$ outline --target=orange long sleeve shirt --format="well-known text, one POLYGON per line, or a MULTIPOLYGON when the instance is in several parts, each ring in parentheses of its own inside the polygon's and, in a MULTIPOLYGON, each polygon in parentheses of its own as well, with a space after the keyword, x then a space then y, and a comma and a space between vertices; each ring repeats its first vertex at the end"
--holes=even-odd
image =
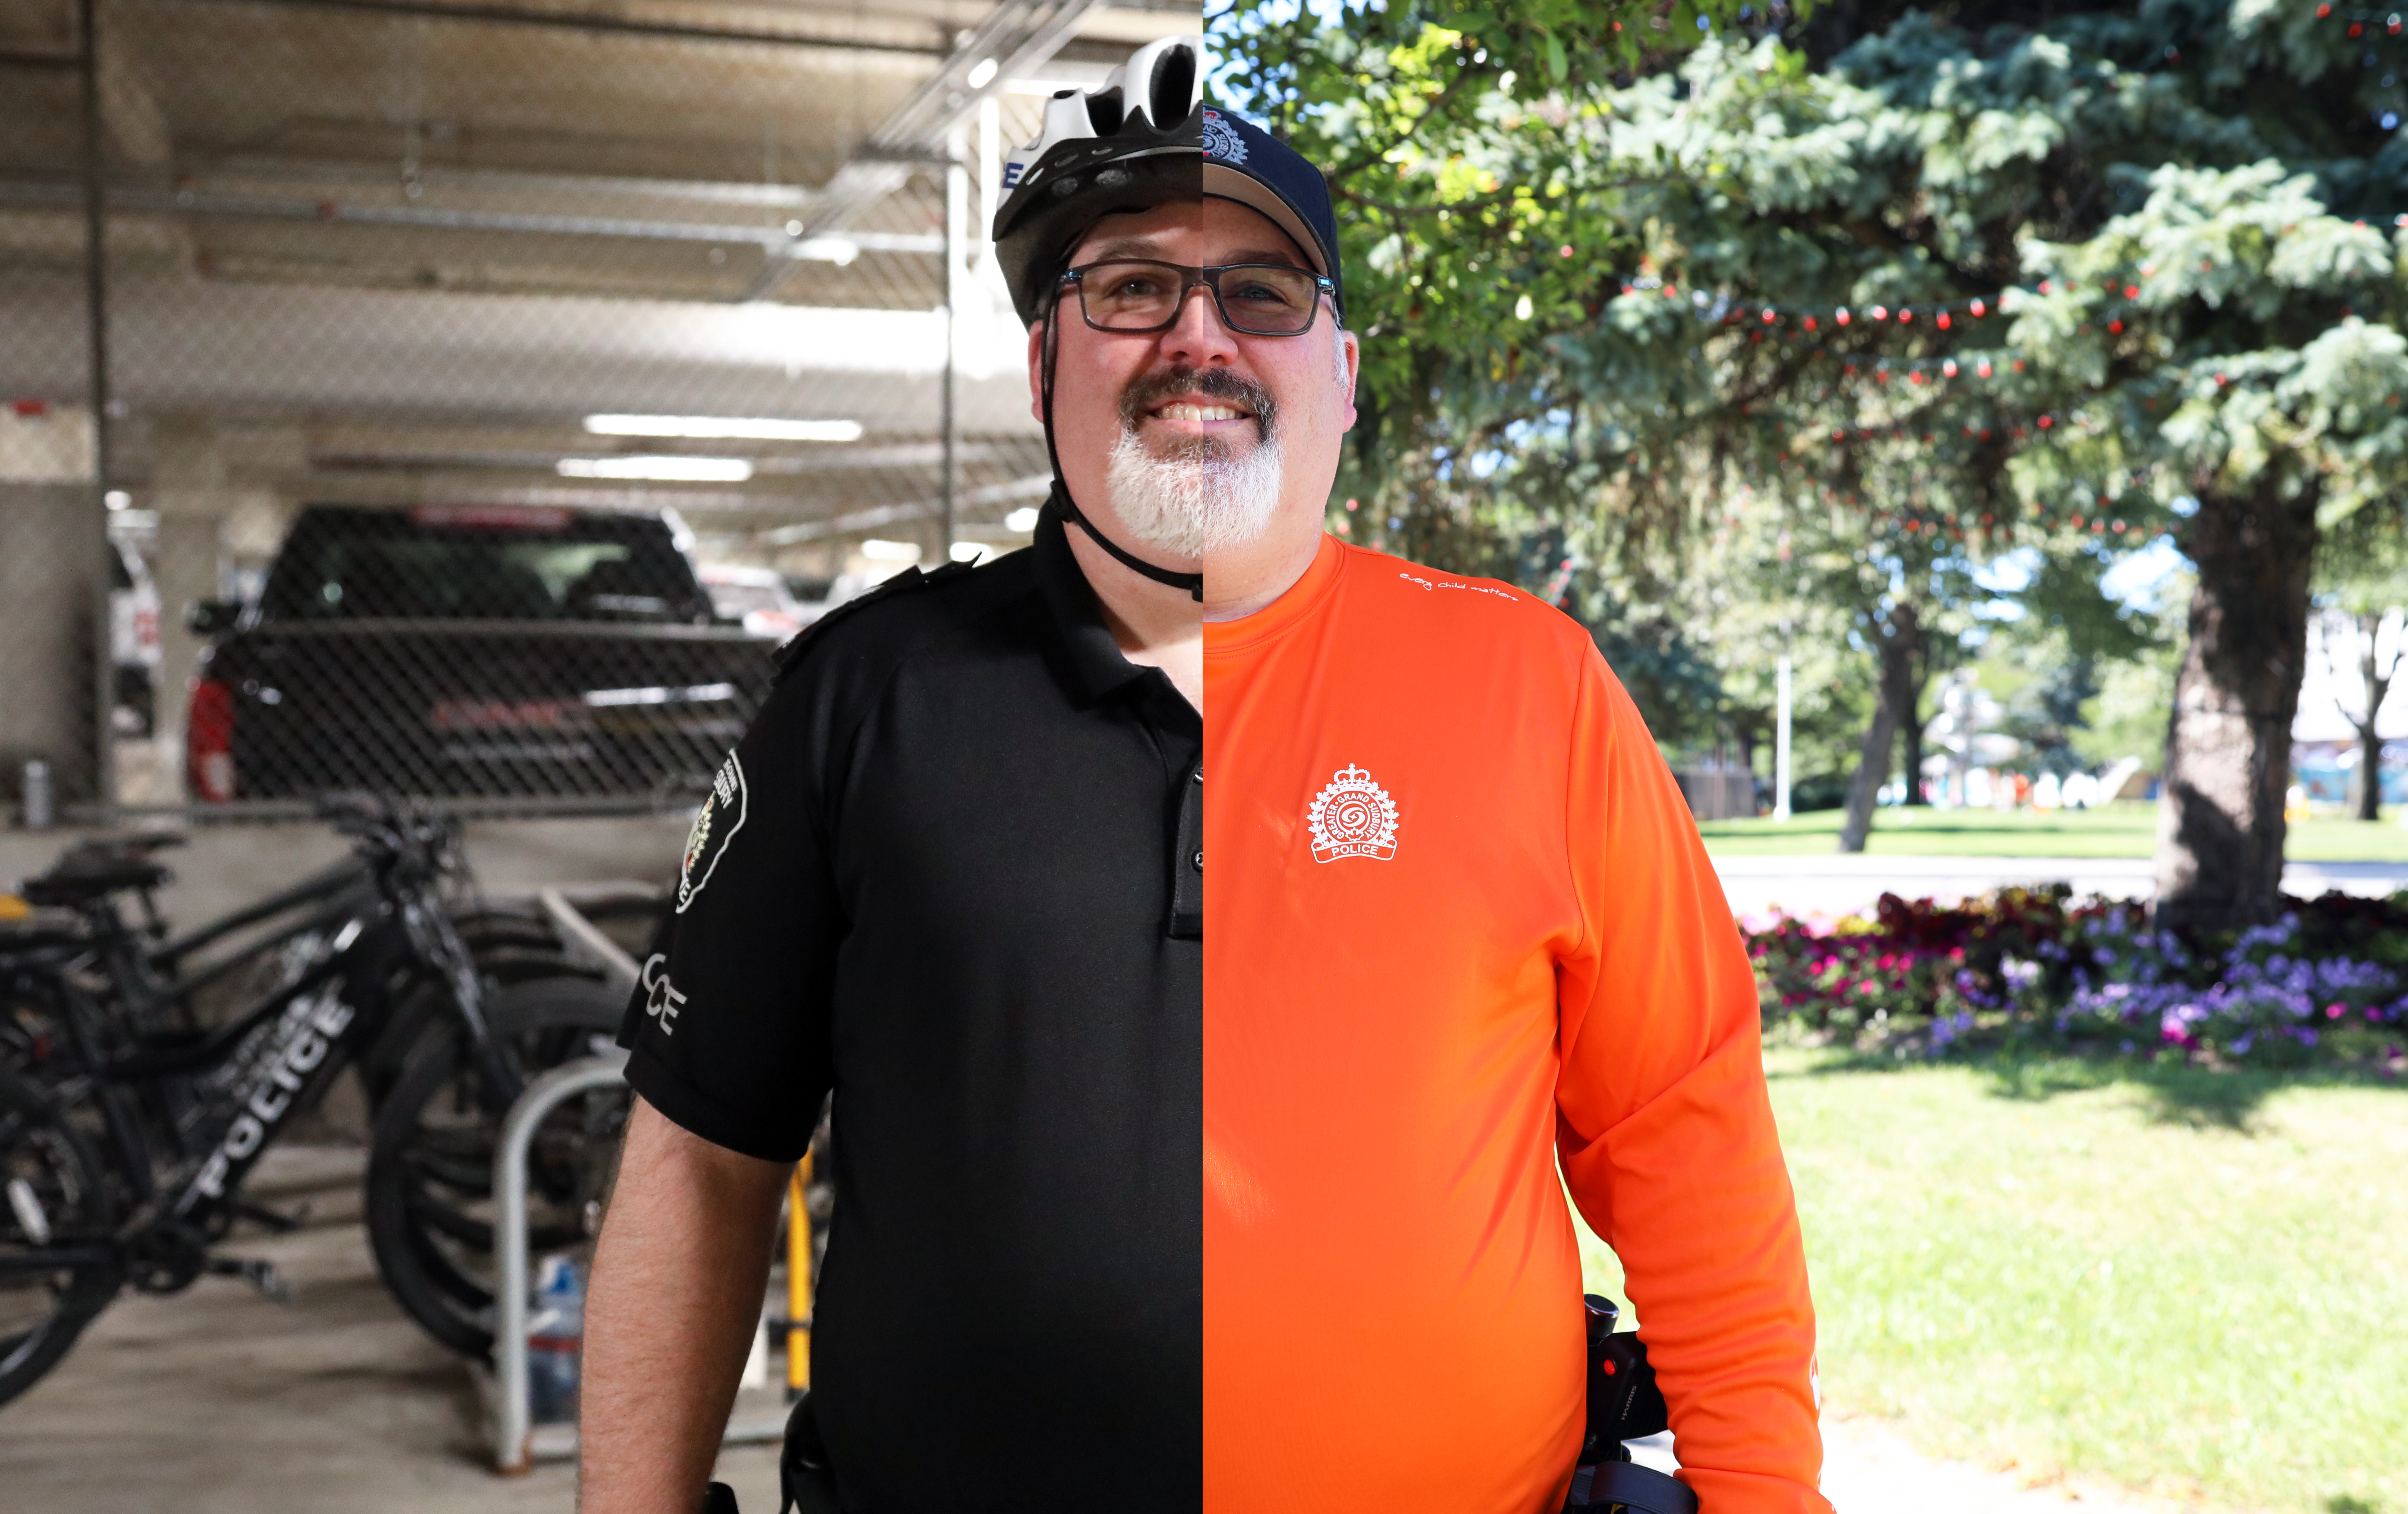
POLYGON ((1813 1313, 1793 1199, 1764 1083, 1751 968, 1686 807, 1637 712, 1581 626, 1510 586, 1440 574, 1326 538, 1304 579, 1259 614, 1207 627, 1203 1068, 1203 1492, 1210 1514, 1555 1514, 1583 1436, 1581 1269, 1565 1190, 1620 1257, 1670 1410, 1682 1471, 1708 1514, 1829 1514, 1819 1493, 1813 1313))

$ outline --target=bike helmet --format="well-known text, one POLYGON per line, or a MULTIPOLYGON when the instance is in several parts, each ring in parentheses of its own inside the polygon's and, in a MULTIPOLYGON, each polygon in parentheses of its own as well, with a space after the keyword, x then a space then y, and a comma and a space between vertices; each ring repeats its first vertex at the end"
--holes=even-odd
POLYGON ((1201 197, 1204 142, 1200 36, 1165 37, 1139 49, 1094 92, 1059 91, 1048 102, 1038 139, 1010 154, 1003 166, 1002 186, 1008 193, 992 229, 996 256, 1024 324, 1041 319, 1068 254, 1097 221, 1113 214, 1142 212, 1170 201, 1201 197))

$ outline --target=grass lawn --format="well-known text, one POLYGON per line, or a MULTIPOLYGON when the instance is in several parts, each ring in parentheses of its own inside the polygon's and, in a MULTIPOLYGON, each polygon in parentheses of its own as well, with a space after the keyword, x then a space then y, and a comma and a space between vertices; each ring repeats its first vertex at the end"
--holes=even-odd
MULTIPOLYGON (((1878 809, 1867 851, 1898 855, 2036 856, 2081 858, 2148 858, 2154 850, 2157 809, 2154 804, 2130 800, 2095 810, 2049 812, 1888 807, 1878 809)), ((2292 823, 2286 853, 2291 862, 2408 862, 2408 828, 2396 823, 2396 811, 2386 808, 2383 819, 2372 824, 2322 816, 2292 823)), ((1705 821, 1699 827, 1712 852, 1727 856, 1810 855, 1834 852, 1843 812, 1830 810, 1801 813, 1784 824, 1762 819, 1705 821)))
MULTIPOLYGON (((1819 1311, 1822 1386, 1831 1403, 1896 1419, 1931 1453, 2017 1466, 2025 1477, 2076 1471, 2222 1509, 2306 1514, 2408 1514, 2408 1341, 2400 1325, 2408 1273, 2408 1089, 2358 1080, 2028 1061, 1981 1065, 1873 1065, 1837 1052, 1776 1048, 1769 1056, 1773 1095, 1799 1194, 1819 1311)), ((1620 1275, 1610 1252, 1584 1234, 1591 1287, 1620 1297, 1620 1275)))

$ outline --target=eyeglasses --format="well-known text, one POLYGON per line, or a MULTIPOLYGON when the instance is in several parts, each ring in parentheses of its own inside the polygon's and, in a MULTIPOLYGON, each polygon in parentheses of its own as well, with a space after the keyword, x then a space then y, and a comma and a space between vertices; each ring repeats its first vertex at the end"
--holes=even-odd
POLYGON ((1233 332, 1254 336, 1291 336, 1304 334, 1314 325, 1322 294, 1336 302, 1336 283, 1306 269, 1282 264, 1252 264, 1200 267, 1144 260, 1111 260, 1065 271, 1060 285, 1076 288, 1083 319, 1092 329, 1122 334, 1145 334, 1168 330, 1177 322, 1189 293, 1201 284, 1211 290, 1222 321, 1233 332))

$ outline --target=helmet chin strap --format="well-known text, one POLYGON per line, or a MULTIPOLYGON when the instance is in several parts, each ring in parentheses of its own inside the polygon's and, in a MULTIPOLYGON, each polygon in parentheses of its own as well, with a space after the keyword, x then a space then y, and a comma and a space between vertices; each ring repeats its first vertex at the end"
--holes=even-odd
POLYGON ((1049 504, 1058 507, 1066 520, 1078 525, 1114 560, 1144 577, 1170 588, 1186 590, 1197 603, 1202 603, 1203 574, 1174 571, 1146 562, 1121 547, 1084 516, 1072 499, 1063 476, 1054 436, 1054 377, 1061 303, 1058 297, 1048 313, 1040 370, 1040 382, 1043 426, 1054 477, 1049 504))

